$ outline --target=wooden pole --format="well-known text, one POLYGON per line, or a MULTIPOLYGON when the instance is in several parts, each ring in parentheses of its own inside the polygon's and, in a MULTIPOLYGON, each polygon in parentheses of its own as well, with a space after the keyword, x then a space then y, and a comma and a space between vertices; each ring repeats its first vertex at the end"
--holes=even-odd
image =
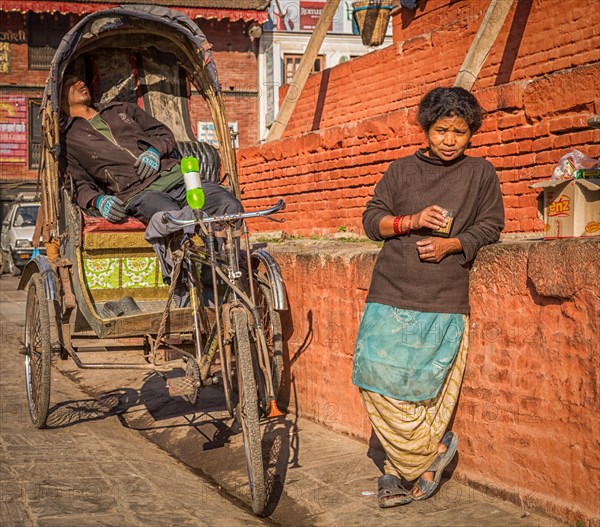
POLYGON ((470 91, 477 78, 502 27, 514 0, 491 0, 490 4, 473 42, 461 67, 455 81, 454 86, 463 88, 470 91))
POLYGON ((297 71, 295 73, 286 95, 267 137, 266 141, 272 141, 281 138, 306 82, 335 13, 338 7, 340 0, 327 0, 315 29, 310 39, 302 58, 297 71))

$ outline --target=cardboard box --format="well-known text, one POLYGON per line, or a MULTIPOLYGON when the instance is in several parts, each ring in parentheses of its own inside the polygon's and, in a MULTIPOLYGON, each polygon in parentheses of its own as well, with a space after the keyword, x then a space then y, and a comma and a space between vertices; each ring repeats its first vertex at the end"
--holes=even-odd
POLYGON ((573 174, 573 179, 596 179, 600 178, 600 168, 596 168, 592 169, 580 169, 576 170, 573 174))
POLYGON ((543 211, 543 216, 545 227, 544 239, 600 236, 600 179, 572 179, 570 180, 548 181, 533 184, 530 188, 542 189, 543 211))

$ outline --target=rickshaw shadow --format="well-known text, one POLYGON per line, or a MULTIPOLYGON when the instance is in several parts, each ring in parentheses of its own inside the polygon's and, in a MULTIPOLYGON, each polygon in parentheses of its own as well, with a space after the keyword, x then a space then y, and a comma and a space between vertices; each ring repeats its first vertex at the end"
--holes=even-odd
POLYGON ((95 399, 85 399, 83 400, 73 400, 63 401, 53 406, 49 409, 49 415, 46 424, 46 429, 60 429, 88 422, 100 420, 117 415, 114 409, 102 401, 95 399))
POLYGON ((201 395, 197 404, 193 406, 188 402, 180 398, 173 399, 169 397, 163 379, 156 375, 150 375, 141 389, 124 388, 104 393, 96 398, 61 401, 50 408, 46 425, 47 429, 59 429, 116 416, 124 427, 141 432, 160 432, 168 429, 192 427, 203 436, 203 451, 221 447, 228 443, 231 436, 240 432, 238 423, 228 423, 231 419, 223 402, 219 400, 218 390, 214 389, 208 398, 201 395), (209 423, 216 429, 213 435, 208 433, 201 428, 209 423), (160 423, 169 420, 168 424, 160 423), (172 421, 181 418, 179 422, 172 421))
POLYGON ((115 416, 119 417, 140 404, 140 391, 128 388, 123 388, 101 394, 94 398, 62 401, 56 404, 49 409, 49 413, 45 428, 52 429, 58 429, 78 425, 87 422, 95 421, 115 416))
POLYGON ((210 386, 202 388, 199 393, 197 401, 194 405, 180 397, 171 397, 168 392, 165 379, 182 376, 183 371, 175 370, 166 374, 164 379, 161 375, 151 373, 147 375, 140 389, 136 390, 129 389, 121 390, 118 396, 118 403, 115 408, 115 413, 120 416, 124 426, 128 428, 143 432, 157 432, 172 429, 193 427, 203 434, 209 443, 205 443, 204 449, 213 448, 224 445, 227 441, 224 431, 225 428, 231 428, 224 423, 231 419, 226 409, 223 392, 220 388, 210 386), (207 424, 211 424, 217 427, 217 435, 222 439, 217 441, 201 431, 200 427, 207 424))

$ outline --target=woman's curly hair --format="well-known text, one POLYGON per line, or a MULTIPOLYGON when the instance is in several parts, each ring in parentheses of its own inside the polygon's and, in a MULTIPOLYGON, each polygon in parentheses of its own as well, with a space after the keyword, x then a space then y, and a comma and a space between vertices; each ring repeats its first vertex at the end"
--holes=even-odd
POLYGON ((431 127, 437 120, 447 117, 458 117, 463 119, 468 125, 471 133, 476 132, 481 126, 484 112, 482 108, 474 95, 462 88, 458 87, 439 87, 433 89, 424 96, 419 105, 417 116, 417 121, 425 132, 428 132, 431 127))

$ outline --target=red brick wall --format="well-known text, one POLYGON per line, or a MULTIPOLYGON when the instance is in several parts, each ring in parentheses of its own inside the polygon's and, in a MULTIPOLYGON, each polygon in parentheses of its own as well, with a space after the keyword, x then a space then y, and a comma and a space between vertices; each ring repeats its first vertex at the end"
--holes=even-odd
MULTIPOLYGON (((579 520, 599 520, 600 510, 598 505, 600 413, 598 336, 600 332, 598 301, 600 295, 599 240, 564 240, 552 242, 505 243, 481 250, 471 276, 471 330, 469 352, 463 386, 453 427, 461 437, 456 477, 529 508, 538 508, 573 525, 579 520)), ((290 309, 282 313, 284 325, 284 383, 281 400, 289 409, 339 432, 368 441, 372 432, 356 388, 351 383, 354 342, 377 251, 373 245, 304 241, 273 245, 268 249, 279 261, 287 287, 290 309)))
MULTIPOLYGON (((239 146, 243 148, 256 143, 258 136, 257 118, 258 108, 258 97, 256 93, 231 91, 229 92, 224 92, 224 103, 228 122, 238 122, 238 138, 239 146)), ((196 126, 198 121, 211 122, 210 112, 205 102, 199 94, 195 93, 192 97, 190 107, 190 117, 193 129, 196 134, 196 126)))
MULTIPOLYGON (((251 42, 245 31, 246 23, 241 21, 236 22, 196 20, 199 26, 213 46, 214 59, 217 66, 220 81, 224 94, 227 117, 230 122, 238 121, 239 139, 239 144, 242 148, 255 144, 258 140, 258 63, 256 51, 256 45, 251 42)), ((197 120, 210 121, 208 109, 201 99, 196 99, 191 102, 193 124, 197 120)))
MULTIPOLYGON (((361 231, 360 214, 376 183, 391 160, 411 153, 424 144, 424 136, 415 123, 416 106, 422 95, 435 86, 452 84, 488 6, 487 0, 455 2, 429 0, 411 21, 404 15, 394 18, 394 45, 309 77, 282 140, 243 150, 239 156, 244 197, 260 208, 281 195, 288 203, 286 231, 305 235, 336 231, 341 225, 357 232, 361 231)), ((473 89, 488 113, 483 127, 473 138, 470 155, 487 157, 499 171, 507 212, 506 232, 536 231, 544 227, 537 218, 536 193, 528 187, 533 181, 548 178, 559 158, 574 147, 593 157, 600 157, 600 131, 587 129, 587 116, 600 112, 600 34, 595 30, 600 18, 595 0, 536 0, 515 3, 473 89)), ((257 229, 269 230, 273 226, 265 221, 257 223, 257 229)))

